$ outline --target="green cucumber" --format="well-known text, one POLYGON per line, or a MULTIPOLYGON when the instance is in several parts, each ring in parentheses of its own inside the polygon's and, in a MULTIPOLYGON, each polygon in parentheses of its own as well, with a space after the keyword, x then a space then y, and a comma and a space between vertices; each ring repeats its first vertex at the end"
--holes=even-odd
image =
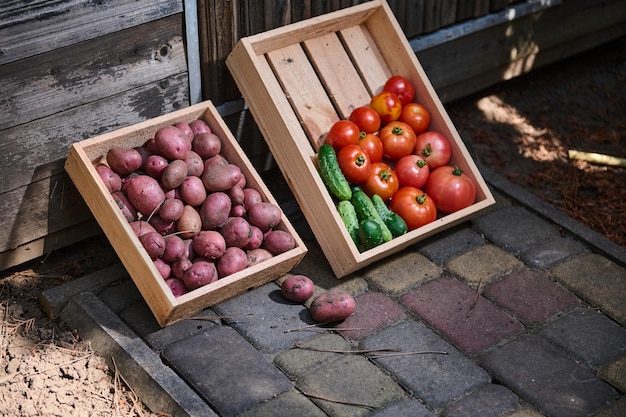
POLYGON ((394 237, 397 237, 406 233, 407 233, 408 229, 407 225, 403 218, 393 211, 387 206, 382 198, 378 195, 374 194, 371 198, 373 204, 376 209, 384 222, 394 237))
POLYGON ((352 203, 348 200, 342 200, 337 205, 337 210, 352 239, 358 248, 360 241, 358 236, 359 224, 358 219, 355 208, 352 203))
POLYGON ((382 230, 378 222, 372 219, 365 219, 359 222, 358 235, 359 241, 362 247, 367 250, 379 245, 384 241, 383 236, 382 230))
POLYGON ((338 199, 342 201, 351 199, 352 193, 349 183, 342 172, 339 166, 336 153, 333 147, 328 144, 324 144, 319 148, 318 155, 318 165, 321 178, 331 194, 338 199))
POLYGON ((360 221, 367 219, 373 220, 377 222, 381 228, 383 239, 386 242, 390 241, 393 237, 391 232, 379 214, 369 196, 359 187, 353 187, 351 201, 356 210, 357 216, 360 221))

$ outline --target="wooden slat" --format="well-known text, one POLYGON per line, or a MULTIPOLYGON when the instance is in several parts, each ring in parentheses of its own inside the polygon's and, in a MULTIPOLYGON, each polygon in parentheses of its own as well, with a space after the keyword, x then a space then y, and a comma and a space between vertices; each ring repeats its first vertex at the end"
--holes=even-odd
POLYGON ((300 120, 313 148, 317 151, 324 141, 324 135, 330 126, 339 119, 333 104, 326 95, 324 88, 302 47, 298 44, 294 44, 288 47, 268 53, 267 57, 281 85, 286 92, 297 90, 298 94, 289 94, 288 98, 300 120))
POLYGON ((63 1, 30 3, 26 2, 1 3, 0 10, 0 65, 22 59, 81 42, 182 12, 182 0, 147 0, 104 2, 87 2, 83 0, 67 0, 63 1))
MULTIPOLYGON (((178 14, 130 29, 120 31, 74 46, 62 48, 30 58, 0 66, 0 90, 6 103, 0 113, 0 130, 19 125, 63 111, 71 108, 163 79, 187 71, 182 15, 178 14)), ((19 138, 19 142, 24 146, 28 146, 29 139, 19 138)))
POLYGON ((349 56, 336 33, 333 33, 304 41, 305 49, 317 73, 325 87, 326 91, 332 91, 331 99, 341 117, 347 119, 354 108, 368 104, 370 100, 370 94, 364 85, 349 56))
POLYGON ((439 28, 441 25, 440 16, 441 18, 441 0, 424 0, 425 4, 424 9, 424 20, 423 29, 425 33, 431 32, 439 28))
POLYGON ((407 37, 413 37, 423 33, 424 31, 424 22, 425 4, 424 0, 408 0, 405 2, 399 2, 404 4, 404 14, 395 13, 407 37))

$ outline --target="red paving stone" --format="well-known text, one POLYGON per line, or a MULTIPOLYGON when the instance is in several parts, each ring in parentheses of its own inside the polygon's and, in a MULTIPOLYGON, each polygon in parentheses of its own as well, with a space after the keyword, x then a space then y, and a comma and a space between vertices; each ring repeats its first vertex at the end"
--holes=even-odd
POLYGON ((344 337, 354 340, 360 339, 374 332, 395 322, 402 320, 406 317, 405 311, 396 303, 384 294, 376 292, 369 292, 355 298, 356 305, 354 314, 349 317, 335 327, 344 337), (353 330, 340 330, 342 329, 355 329, 353 330))

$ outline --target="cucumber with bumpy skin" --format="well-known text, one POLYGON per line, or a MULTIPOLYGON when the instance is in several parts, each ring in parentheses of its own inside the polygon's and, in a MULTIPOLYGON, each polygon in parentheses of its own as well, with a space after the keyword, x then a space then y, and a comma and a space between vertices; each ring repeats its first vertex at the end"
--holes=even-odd
POLYGON ((406 233, 407 233, 408 229, 407 225, 403 218, 393 211, 388 207, 380 196, 375 193, 371 198, 373 204, 376 209, 384 222, 394 237, 397 237, 406 233))
POLYGON ((318 161, 319 171, 323 181, 331 194, 339 200, 350 200, 352 196, 352 191, 349 183, 342 172, 339 166, 336 153, 333 147, 327 143, 320 146, 318 153, 318 161))
POLYGON ((342 200, 337 205, 337 210, 352 239, 357 246, 358 247, 360 243, 358 235, 359 225, 358 219, 355 208, 349 200, 342 200))
POLYGON ((373 220, 377 222, 381 229, 384 242, 388 242, 394 237, 374 206, 369 196, 359 187, 355 186, 352 190, 352 196, 351 201, 355 208, 358 217, 360 221, 367 219, 373 220))

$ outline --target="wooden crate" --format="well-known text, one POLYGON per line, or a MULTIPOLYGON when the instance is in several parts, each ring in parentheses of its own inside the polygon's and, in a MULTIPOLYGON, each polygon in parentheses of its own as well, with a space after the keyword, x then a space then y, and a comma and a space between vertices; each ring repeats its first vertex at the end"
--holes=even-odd
POLYGON ((241 168, 247 179, 247 186, 257 189, 267 202, 278 204, 246 156, 211 102, 206 101, 172 113, 73 144, 65 165, 66 170, 79 191, 161 326, 169 324, 193 314, 204 308, 218 303, 282 276, 291 270, 307 252, 306 247, 284 214, 279 228, 289 232, 296 238, 296 248, 273 258, 178 297, 174 297, 119 209, 97 173, 94 165, 105 158, 108 151, 112 146, 118 145, 134 147, 143 145, 161 127, 182 121, 187 123, 202 118, 222 140, 222 153, 224 157, 241 168))
POLYGON ((472 215, 495 203, 494 199, 410 46, 386 1, 375 0, 241 39, 227 59, 227 64, 268 144, 270 150, 278 163, 336 276, 342 277, 443 230, 466 220, 472 215), (431 112, 431 130, 439 131, 450 139, 453 151, 452 164, 457 165, 477 183, 477 201, 468 208, 439 218, 434 222, 360 254, 335 210, 335 203, 324 186, 315 166, 316 151, 323 142, 324 135, 335 121, 348 117, 353 108, 367 104, 372 96, 380 91, 386 79, 395 74, 403 75, 416 86, 417 99, 431 112))

